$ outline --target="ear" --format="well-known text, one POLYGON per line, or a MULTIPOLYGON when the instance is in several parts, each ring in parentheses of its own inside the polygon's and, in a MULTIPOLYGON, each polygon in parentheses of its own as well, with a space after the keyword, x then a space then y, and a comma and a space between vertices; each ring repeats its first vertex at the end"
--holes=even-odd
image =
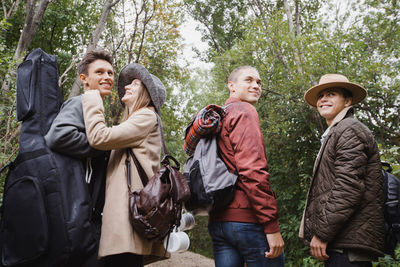
POLYGON ((346 99, 345 97, 345 107, 347 107, 351 106, 352 102, 352 98, 351 97, 347 97, 346 99))
POLYGON ((86 78, 87 80, 87 76, 84 74, 82 72, 79 76, 82 83, 82 84, 86 85, 87 83, 86 78))
POLYGON ((230 92, 230 93, 234 93, 235 92, 234 83, 232 81, 228 81, 227 84, 228 88, 230 92))

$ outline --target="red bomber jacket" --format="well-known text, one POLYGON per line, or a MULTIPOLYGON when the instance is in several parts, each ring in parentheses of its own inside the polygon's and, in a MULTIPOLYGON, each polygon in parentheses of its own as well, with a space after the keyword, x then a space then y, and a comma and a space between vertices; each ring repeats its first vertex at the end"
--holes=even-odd
POLYGON ((219 153, 231 173, 236 171, 239 175, 237 182, 237 189, 235 192, 234 199, 226 209, 211 213, 209 218, 210 222, 221 221, 229 221, 255 223, 264 225, 264 232, 267 234, 279 232, 277 203, 273 192, 270 186, 267 160, 263 135, 260 127, 258 114, 253 105, 235 98, 229 98, 225 104, 232 104, 227 107, 227 113, 222 122, 222 129, 218 139, 219 153))

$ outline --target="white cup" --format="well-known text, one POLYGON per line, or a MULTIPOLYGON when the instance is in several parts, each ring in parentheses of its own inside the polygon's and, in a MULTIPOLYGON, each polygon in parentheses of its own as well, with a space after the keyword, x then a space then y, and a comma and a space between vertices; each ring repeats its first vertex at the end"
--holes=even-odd
POLYGON ((168 239, 168 235, 165 239, 164 242, 164 246, 169 253, 180 252, 186 251, 189 248, 190 242, 189 236, 184 232, 179 231, 177 232, 171 232, 169 236, 169 242, 168 239), (167 248, 167 244, 168 242, 168 246, 167 248))
POLYGON ((181 231, 189 230, 193 228, 195 225, 195 220, 194 216, 190 213, 188 212, 184 212, 186 213, 182 213, 181 219, 180 221, 180 225, 178 229, 181 231))

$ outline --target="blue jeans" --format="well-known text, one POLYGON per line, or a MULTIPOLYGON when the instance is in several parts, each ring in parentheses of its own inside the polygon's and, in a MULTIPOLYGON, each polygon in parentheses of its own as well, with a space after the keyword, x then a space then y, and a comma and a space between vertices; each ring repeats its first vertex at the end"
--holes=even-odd
POLYGON ((270 250, 262 225, 250 223, 230 222, 213 222, 208 224, 208 229, 212 239, 215 264, 216 267, 243 267, 245 262, 247 267, 279 267, 284 266, 284 253, 276 258, 270 259, 265 257, 265 252, 270 250))

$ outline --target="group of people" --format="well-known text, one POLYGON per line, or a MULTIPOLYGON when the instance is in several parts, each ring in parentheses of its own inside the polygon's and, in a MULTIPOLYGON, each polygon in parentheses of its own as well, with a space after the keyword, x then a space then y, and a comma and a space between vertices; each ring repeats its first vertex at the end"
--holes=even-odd
MULTIPOLYGON (((159 167, 161 143, 157 120, 161 107, 166 99, 166 90, 161 81, 140 64, 132 63, 124 67, 119 74, 117 88, 121 103, 125 108, 121 124, 107 128, 105 120, 103 101, 111 92, 114 86, 113 59, 106 50, 95 50, 87 53, 77 67, 85 92, 65 102, 45 138, 47 144, 54 151, 81 159, 90 191, 100 188, 100 196, 94 204, 92 222, 97 234, 98 248, 83 266, 129 267, 142 266, 148 257, 165 257, 165 249, 161 242, 150 242, 137 234, 129 222, 128 201, 128 190, 125 167, 126 149, 131 148, 148 176, 152 176, 159 167)), ((365 99, 367 92, 362 86, 349 82, 345 76, 337 74, 326 74, 320 79, 319 84, 309 89, 304 96, 306 102, 317 109, 319 113, 326 121, 328 127, 321 139, 321 148, 315 162, 311 184, 298 236, 309 246, 312 256, 325 262, 325 266, 372 266, 370 262, 383 254, 384 232, 383 209, 383 180, 380 170, 379 152, 373 136, 366 126, 353 117, 353 106, 365 99)), ((228 79, 229 97, 226 101, 226 112, 218 138, 219 152, 229 171, 238 175, 234 197, 231 203, 221 211, 210 213, 208 229, 212 239, 215 264, 218 267, 255 266, 284 266, 284 242, 280 232, 276 197, 270 186, 265 146, 257 111, 254 106, 261 96, 262 88, 259 72, 252 66, 240 66, 232 71, 228 79)), ((134 191, 144 187, 138 174, 134 169, 131 187, 134 191)))

